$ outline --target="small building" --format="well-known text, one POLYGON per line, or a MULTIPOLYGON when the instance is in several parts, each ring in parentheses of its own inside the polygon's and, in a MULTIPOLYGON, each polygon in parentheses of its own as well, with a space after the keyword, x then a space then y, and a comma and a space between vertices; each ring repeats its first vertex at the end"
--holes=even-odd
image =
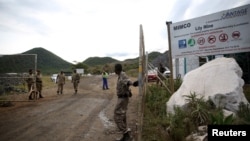
POLYGON ((199 67, 205 63, 216 58, 221 57, 231 57, 235 59, 241 68, 243 72, 242 80, 243 79, 245 83, 246 84, 250 84, 250 52, 246 52, 244 53, 239 53, 229 54, 219 55, 201 56, 190 56, 183 58, 174 59, 173 62, 173 74, 174 78, 177 78, 179 75, 182 79, 184 76, 184 75, 190 71, 199 67))

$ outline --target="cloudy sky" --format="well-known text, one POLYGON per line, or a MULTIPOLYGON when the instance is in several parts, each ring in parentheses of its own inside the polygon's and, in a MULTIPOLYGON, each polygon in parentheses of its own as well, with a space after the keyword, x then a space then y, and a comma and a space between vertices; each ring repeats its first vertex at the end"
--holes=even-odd
POLYGON ((52 52, 68 62, 73 63, 73 61, 81 62, 88 58, 97 56, 102 57, 112 57, 121 61, 125 59, 139 57, 139 31, 140 23, 143 27, 145 47, 146 52, 158 51, 162 53, 168 50, 168 41, 166 21, 178 22, 214 13, 244 5, 250 4, 250 0, 0 0, 0 54, 12 54, 21 53, 37 47, 42 47, 52 52))

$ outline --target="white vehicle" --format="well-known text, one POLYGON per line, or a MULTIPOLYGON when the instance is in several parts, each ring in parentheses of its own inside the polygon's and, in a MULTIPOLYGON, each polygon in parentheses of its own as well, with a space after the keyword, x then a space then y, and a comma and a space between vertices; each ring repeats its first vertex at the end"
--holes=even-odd
POLYGON ((168 78, 169 76, 170 78, 171 72, 167 67, 164 68, 166 69, 163 74, 163 75, 168 78))
POLYGON ((59 74, 52 74, 51 79, 52 81, 56 83, 57 75, 59 74))

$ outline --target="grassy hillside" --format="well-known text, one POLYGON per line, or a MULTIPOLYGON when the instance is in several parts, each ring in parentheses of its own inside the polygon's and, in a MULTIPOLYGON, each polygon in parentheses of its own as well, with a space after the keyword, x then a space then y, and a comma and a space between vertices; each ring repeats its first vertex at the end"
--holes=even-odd
POLYGON ((83 63, 89 66, 106 65, 104 64, 107 64, 116 62, 120 62, 119 61, 110 57, 91 57, 87 58, 84 62, 83 60, 83 63))
POLYGON ((72 64, 62 59, 56 55, 47 50, 46 50, 43 48, 35 48, 20 54, 11 55, 3 56, 0 57, 0 64, 1 68, 0 69, 0 73, 11 73, 9 72, 16 73, 20 73, 27 72, 30 68, 34 69, 35 68, 35 64, 37 64, 37 69, 39 69, 41 70, 43 74, 48 74, 60 71, 61 70, 70 71, 72 66, 72 64), (35 54, 37 57, 37 59, 35 59, 35 54))
MULTIPOLYGON (((42 72, 42 74, 50 74, 59 72, 60 70, 67 71, 71 71, 74 66, 74 65, 64 60, 55 54, 41 47, 37 47, 39 48, 34 48, 23 53, 14 55, 0 56, 0 73, 20 73, 27 72, 30 68, 34 69, 35 68, 35 64, 37 64, 37 69, 40 69, 42 72), (38 55, 37 56, 37 60, 35 62, 35 58, 34 54, 38 55)), ((125 71, 134 70, 137 72, 139 61, 138 56, 137 58, 127 59, 123 61, 121 61, 114 59, 110 57, 90 57, 85 60, 81 63, 87 66, 88 70, 85 70, 85 72, 88 72, 93 74, 97 74, 101 72, 104 67, 108 69, 110 71, 108 72, 113 72, 114 65, 115 63, 119 63, 123 64, 124 68, 125 71)), ((150 62, 159 62, 156 60, 163 59, 166 63, 165 57, 162 57, 164 54, 157 52, 152 52, 148 54, 149 63, 150 62)))

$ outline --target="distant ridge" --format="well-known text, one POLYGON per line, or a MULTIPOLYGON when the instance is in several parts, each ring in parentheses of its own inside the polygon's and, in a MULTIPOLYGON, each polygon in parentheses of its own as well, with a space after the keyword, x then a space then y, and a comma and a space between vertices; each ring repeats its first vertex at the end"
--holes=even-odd
POLYGON ((87 58, 84 62, 83 60, 83 63, 89 65, 90 66, 103 65, 116 62, 120 62, 119 61, 110 57, 91 57, 87 58))
MULTIPOLYGON (((48 74, 57 73, 61 70, 66 71, 72 71, 73 65, 75 65, 64 60, 55 54, 41 47, 37 47, 22 53, 20 54, 37 54, 37 69, 40 69, 42 72, 42 74, 48 74)), ((27 72, 30 67, 31 69, 30 65, 34 67, 34 64, 30 64, 30 62, 35 63, 29 60, 31 59, 26 57, 18 57, 13 54, 13 55, 0 56, 0 73, 6 73, 15 72, 20 73, 27 72)), ((132 65, 126 66, 130 68, 131 69, 139 68, 138 67, 138 62, 139 60, 137 56, 137 58, 127 59, 123 61, 120 61, 115 59, 111 57, 90 57, 85 60, 81 63, 88 65, 90 67, 117 63, 128 64, 134 64, 132 65)), ((169 64, 167 60, 168 55, 168 51, 164 52, 166 53, 161 53, 156 51, 148 54, 148 61, 154 65, 155 66, 157 66, 159 62, 162 62, 164 65, 169 66, 168 64, 169 64)))

